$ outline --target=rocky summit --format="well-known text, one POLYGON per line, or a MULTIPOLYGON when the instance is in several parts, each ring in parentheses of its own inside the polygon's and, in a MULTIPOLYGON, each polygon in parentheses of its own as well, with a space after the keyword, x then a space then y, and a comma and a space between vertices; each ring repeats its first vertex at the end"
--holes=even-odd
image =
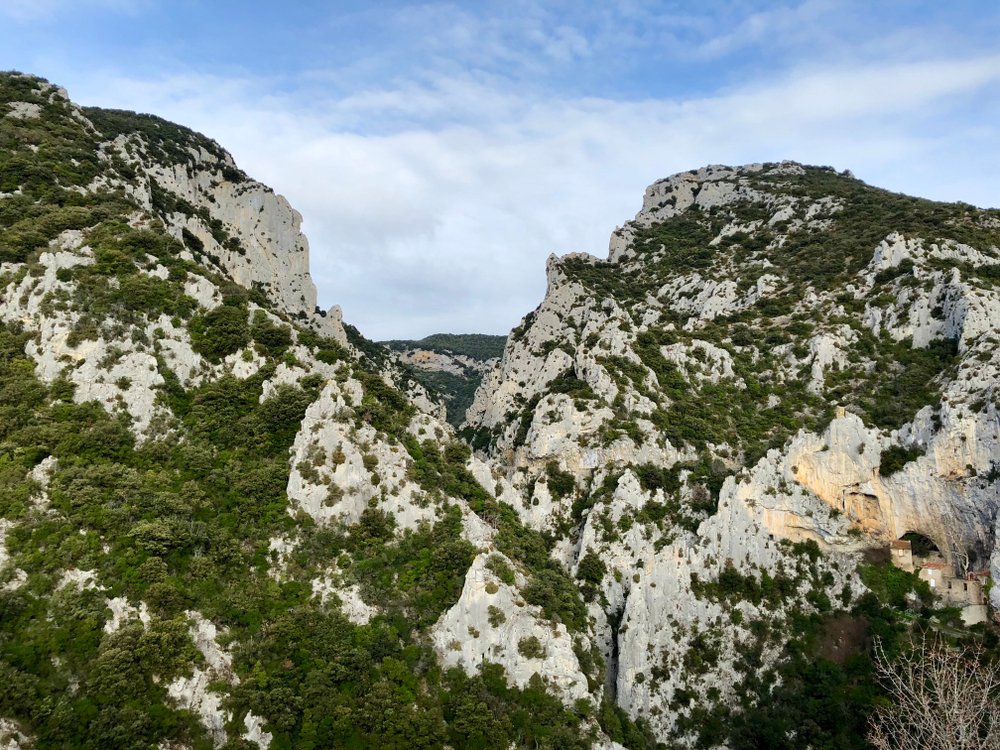
POLYGON ((546 297, 506 338, 447 335, 377 345, 317 303, 300 216, 285 199, 246 175, 215 141, 154 116, 76 106, 64 90, 34 76, 4 73, 0 86, 0 748, 40 748, 445 748, 462 749, 861 748, 883 688, 873 675, 873 644, 892 657, 916 634, 937 634, 998 659, 996 522, 1000 496, 1000 212, 918 199, 870 187, 847 173, 789 162, 702 168, 650 185, 638 215, 613 232, 607 259, 577 253, 548 259, 546 297))

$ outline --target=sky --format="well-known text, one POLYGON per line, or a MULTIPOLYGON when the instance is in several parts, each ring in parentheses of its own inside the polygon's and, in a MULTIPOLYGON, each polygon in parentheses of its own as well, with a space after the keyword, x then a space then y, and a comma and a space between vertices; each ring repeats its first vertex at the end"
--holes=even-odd
POLYGON ((848 0, 651 2, 642 0, 457 2, 453 3, 218 0, 0 0, 0 68, 34 73, 66 88, 76 103, 154 113, 216 138, 247 173, 283 194, 303 216, 321 306, 342 305, 345 319, 372 339, 419 338, 436 332, 505 334, 545 296, 545 260, 551 253, 586 252, 605 258, 610 233, 638 212, 645 187, 659 178, 709 164, 743 164, 787 159, 849 170, 869 184, 937 200, 1000 206, 1000 5, 994 0, 852 2, 848 0))

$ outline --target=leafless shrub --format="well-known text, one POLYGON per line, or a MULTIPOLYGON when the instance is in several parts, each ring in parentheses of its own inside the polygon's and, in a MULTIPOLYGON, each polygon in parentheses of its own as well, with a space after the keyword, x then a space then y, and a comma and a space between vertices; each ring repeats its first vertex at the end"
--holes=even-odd
POLYGON ((896 660, 889 659, 878 642, 874 648, 877 673, 892 700, 879 702, 872 718, 868 739, 877 750, 1000 750, 1000 673, 980 661, 982 650, 977 647, 966 649, 950 648, 939 639, 930 640, 925 638, 896 660))

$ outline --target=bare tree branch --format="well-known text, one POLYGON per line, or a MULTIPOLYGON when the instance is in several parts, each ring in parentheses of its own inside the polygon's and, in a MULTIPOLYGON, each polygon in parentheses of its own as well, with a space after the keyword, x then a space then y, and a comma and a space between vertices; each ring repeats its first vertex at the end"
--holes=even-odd
POLYGON ((939 639, 929 640, 925 637, 896 660, 889 659, 879 641, 874 644, 876 670, 891 699, 880 702, 872 719, 868 739, 877 750, 1000 750, 1000 678, 994 670, 983 665, 979 659, 983 652, 977 647, 965 650, 949 648, 939 639))

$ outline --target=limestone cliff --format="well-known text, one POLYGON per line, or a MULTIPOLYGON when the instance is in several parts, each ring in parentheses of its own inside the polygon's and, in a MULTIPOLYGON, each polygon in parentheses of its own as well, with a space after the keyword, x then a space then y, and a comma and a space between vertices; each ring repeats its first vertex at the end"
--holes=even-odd
POLYGON ((273 302, 291 314, 309 319, 316 315, 312 322, 338 341, 345 342, 339 306, 318 316, 316 290, 309 273, 309 248, 307 238, 299 231, 302 217, 283 197, 239 171, 230 155, 213 142, 152 117, 92 108, 80 111, 81 120, 90 117, 106 140, 99 145, 98 158, 112 167, 88 186, 88 190, 123 188, 145 210, 158 214, 165 222, 169 232, 223 270, 239 285, 262 290, 273 302))
MULTIPOLYGON (((735 168, 713 166, 663 179, 648 188, 638 215, 613 233, 607 260, 581 254, 548 258, 546 298, 510 335, 500 364, 485 379, 466 415, 474 447, 512 488, 512 504, 526 522, 555 536, 555 554, 580 577, 596 583, 589 609, 607 664, 608 690, 633 717, 649 720, 661 737, 689 743, 693 712, 677 696, 697 695, 701 705, 733 705, 749 677, 742 655, 757 642, 744 623, 763 620, 778 628, 784 611, 823 611, 810 586, 846 607, 865 589, 853 571, 859 551, 915 532, 932 539, 959 576, 989 567, 1000 497, 1000 357, 994 332, 1000 322, 1000 218, 996 212, 923 201, 874 189, 848 175, 788 162, 735 168), (721 598, 703 581, 792 574, 794 594, 761 610, 758 602, 721 598), (711 669, 691 670, 692 649, 710 654, 711 669), (809 574, 800 562, 807 547, 816 558, 809 574)), ((764 645, 754 668, 762 675, 780 651, 764 645)))

